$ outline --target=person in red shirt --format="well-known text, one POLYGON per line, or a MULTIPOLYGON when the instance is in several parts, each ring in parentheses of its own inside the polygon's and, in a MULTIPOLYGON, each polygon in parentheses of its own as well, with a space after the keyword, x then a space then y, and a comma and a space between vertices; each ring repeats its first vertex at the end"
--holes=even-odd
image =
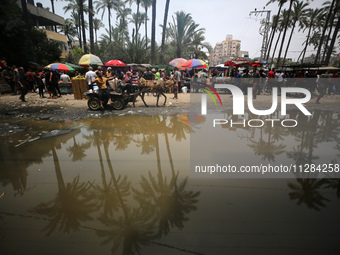
POLYGON ((274 85, 275 79, 275 69, 273 68, 274 69, 270 69, 267 75, 268 79, 268 83, 269 91, 270 95, 272 93, 272 89, 274 85))
POLYGON ((34 79, 33 75, 31 71, 31 69, 28 69, 27 73, 26 71, 26 80, 28 84, 28 90, 34 92, 34 79))

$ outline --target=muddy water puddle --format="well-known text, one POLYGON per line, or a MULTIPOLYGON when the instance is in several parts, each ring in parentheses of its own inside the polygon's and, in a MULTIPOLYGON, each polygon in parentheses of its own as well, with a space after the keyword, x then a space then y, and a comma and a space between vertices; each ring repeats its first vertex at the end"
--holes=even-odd
MULTIPOLYGON (((197 115, 159 116, 108 116, 86 119, 76 122, 51 122, 47 120, 14 120, 0 124, 12 131, 1 137, 0 162, 0 243, 4 254, 212 254, 261 254, 265 252, 275 254, 299 254, 307 250, 312 254, 338 254, 340 200, 338 180, 300 179, 214 179, 190 177, 190 132, 198 131, 206 120, 197 115)), ((336 160, 339 132, 337 115, 323 113, 293 134, 278 130, 240 129, 226 130, 225 135, 233 141, 238 140, 246 144, 242 149, 246 155, 252 155, 265 162, 280 160, 315 160, 319 149, 331 144, 333 150, 328 152, 336 160)))

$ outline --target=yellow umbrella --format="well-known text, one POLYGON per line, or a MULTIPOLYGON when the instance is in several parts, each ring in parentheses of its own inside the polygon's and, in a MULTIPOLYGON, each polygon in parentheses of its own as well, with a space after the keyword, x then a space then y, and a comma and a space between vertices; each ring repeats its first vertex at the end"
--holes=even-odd
POLYGON ((84 54, 80 59, 78 65, 85 67, 89 66, 90 65, 96 65, 100 66, 103 65, 103 64, 99 57, 95 55, 91 54, 84 54))

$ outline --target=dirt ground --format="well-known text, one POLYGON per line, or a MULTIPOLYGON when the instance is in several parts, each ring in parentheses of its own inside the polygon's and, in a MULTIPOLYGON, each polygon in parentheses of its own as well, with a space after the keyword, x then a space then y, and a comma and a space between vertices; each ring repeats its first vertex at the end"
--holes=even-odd
MULTIPOLYGON (((127 114, 154 115, 160 114, 167 115, 179 114, 189 111, 190 103, 190 93, 186 94, 180 93, 177 100, 173 98, 173 94, 166 94, 167 98, 165 106, 163 106, 164 98, 160 96, 159 107, 156 107, 156 98, 151 94, 145 96, 145 100, 149 107, 145 106, 140 98, 137 98, 136 107, 129 103, 126 108, 120 111, 114 110, 112 107, 108 106, 105 111, 91 111, 87 105, 87 100, 75 100, 73 95, 64 95, 60 98, 55 99, 39 98, 38 93, 27 93, 26 98, 27 102, 21 102, 18 95, 14 95, 6 94, 0 95, 0 119, 25 118, 49 119, 53 121, 74 120, 90 117, 96 115, 116 115, 121 116, 127 114)), ((305 105, 307 109, 311 111, 316 109, 340 112, 340 95, 334 95, 330 96, 326 95, 320 101, 321 104, 315 104, 316 98, 315 96, 305 105)), ((254 101, 254 107, 260 109, 270 109, 272 102, 272 97, 269 95, 259 95, 254 101)), ((229 94, 220 94, 224 109, 232 109, 232 99, 229 94)), ((198 111, 200 111, 200 97, 198 94, 190 104, 196 106, 198 111)), ((212 100, 208 100, 208 107, 213 104, 212 100)), ((279 101, 280 104, 280 96, 279 101)))

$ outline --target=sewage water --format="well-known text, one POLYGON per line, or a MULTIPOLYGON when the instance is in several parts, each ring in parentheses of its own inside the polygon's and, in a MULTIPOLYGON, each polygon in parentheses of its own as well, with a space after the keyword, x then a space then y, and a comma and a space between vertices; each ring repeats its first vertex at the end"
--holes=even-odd
MULTIPOLYGON (((15 128, 17 133, 1 138, 0 159, 0 232, 1 254, 231 254, 339 254, 340 220, 340 198, 339 179, 313 179, 301 178, 279 179, 190 178, 190 132, 198 131, 205 120, 198 116, 149 116, 109 116, 86 119, 73 124, 68 124, 31 120, 12 120, 8 125, 15 128)), ((224 135, 232 141, 236 140, 243 145, 241 152, 231 155, 241 158, 245 155, 259 158, 260 162, 315 162, 321 153, 336 161, 340 154, 339 121, 338 115, 330 112, 317 112, 294 132, 289 132, 285 129, 236 128, 224 131, 224 135)), ((229 146, 230 153, 236 146, 229 146)))

